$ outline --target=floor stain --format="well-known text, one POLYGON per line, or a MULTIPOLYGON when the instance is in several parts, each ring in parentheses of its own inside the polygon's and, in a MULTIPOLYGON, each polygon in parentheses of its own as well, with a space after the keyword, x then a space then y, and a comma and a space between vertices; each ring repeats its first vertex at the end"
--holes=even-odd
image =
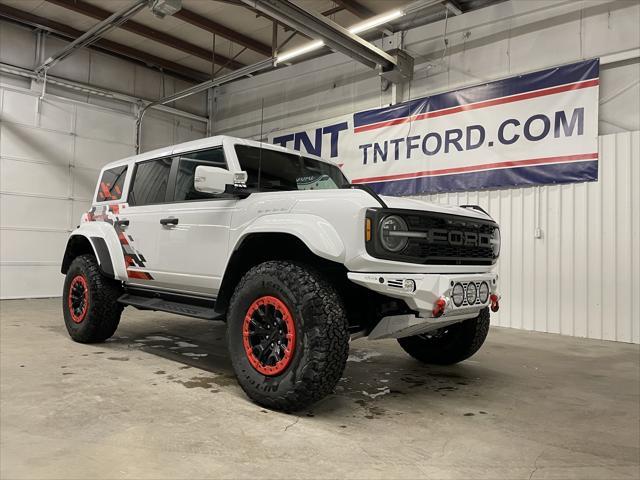
POLYGON ((157 370, 159 371, 155 371, 154 373, 160 375, 166 374, 166 371, 162 370, 157 370))
POLYGON ((465 413, 464 416, 474 416, 475 414, 470 412, 469 413, 465 413))
POLYGON ((387 410, 381 407, 374 405, 363 399, 359 399, 354 402, 355 403, 363 408, 365 412, 364 418, 369 419, 373 419, 384 416, 386 414, 387 410))
POLYGON ((129 357, 106 357, 110 360, 117 361, 129 361, 129 357))
POLYGON ((216 381, 216 377, 208 377, 202 376, 200 377, 193 377, 189 380, 184 381, 180 380, 176 380, 175 382, 181 384, 187 388, 202 388, 207 390, 211 390, 213 393, 217 393, 220 391, 214 387, 220 386, 216 381))

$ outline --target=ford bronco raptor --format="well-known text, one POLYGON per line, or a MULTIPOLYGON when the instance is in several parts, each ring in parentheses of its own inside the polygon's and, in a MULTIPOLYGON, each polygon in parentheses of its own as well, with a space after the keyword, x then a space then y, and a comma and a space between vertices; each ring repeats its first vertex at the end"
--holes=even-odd
POLYGON ((114 334, 125 306, 173 313, 205 319, 226 320, 228 349, 239 384, 251 399, 264 406, 285 411, 301 409, 331 393, 345 369, 350 339, 366 336, 370 339, 396 338, 406 352, 423 363, 452 364, 467 359, 481 347, 489 330, 489 310, 498 310, 497 275, 492 271, 500 250, 500 228, 479 206, 449 207, 403 198, 381 197, 365 187, 351 184, 337 165, 329 161, 272 145, 222 135, 139 154, 107 165, 101 171, 92 206, 70 236, 62 262, 64 322, 73 341, 89 343, 105 341, 114 334))

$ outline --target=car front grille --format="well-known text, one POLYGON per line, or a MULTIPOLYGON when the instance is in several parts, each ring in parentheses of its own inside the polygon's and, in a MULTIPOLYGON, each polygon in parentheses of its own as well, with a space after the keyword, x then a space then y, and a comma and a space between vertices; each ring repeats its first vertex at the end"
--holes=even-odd
POLYGON ((409 230, 424 233, 425 237, 411 238, 402 254, 421 259, 420 263, 435 264, 492 264, 494 260, 491 239, 494 230, 497 226, 465 217, 436 215, 429 213, 403 216, 409 227, 409 230))
POLYGON ((437 265, 493 265, 498 259, 494 253, 492 236, 499 226, 490 218, 482 219, 436 212, 396 209, 369 209, 367 215, 376 227, 376 233, 367 244, 367 251, 374 257, 403 262, 437 265), (388 215, 398 215, 406 222, 408 229, 408 241, 406 247, 400 252, 391 252, 385 249, 379 239, 379 223, 388 215))

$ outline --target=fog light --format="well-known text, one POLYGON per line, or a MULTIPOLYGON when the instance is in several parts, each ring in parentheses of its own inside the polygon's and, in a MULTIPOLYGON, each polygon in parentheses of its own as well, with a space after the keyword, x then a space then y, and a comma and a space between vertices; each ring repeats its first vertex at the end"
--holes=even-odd
POLYGON ((459 307, 463 304, 464 300, 464 291, 463 287, 461 283, 456 283, 452 291, 452 298, 455 306, 459 307))
POLYGON ((486 282, 482 282, 479 289, 479 295, 480 301, 483 305, 484 304, 486 303, 489 297, 489 286, 486 282))
POLYGON ((499 309, 499 299, 498 295, 494 294, 490 295, 491 305, 490 307, 492 312, 497 312, 499 309))
POLYGON ((446 298, 444 297, 440 297, 435 303, 432 311, 434 319, 435 318, 437 318, 443 315, 446 307, 446 298))
POLYGON ((474 282, 469 282, 467 286, 467 291, 466 295, 467 301, 469 305, 474 305, 477 299, 477 288, 474 282))
POLYGON ((416 290, 416 284, 414 280, 410 279, 405 279, 403 283, 403 290, 407 292, 412 293, 416 290))

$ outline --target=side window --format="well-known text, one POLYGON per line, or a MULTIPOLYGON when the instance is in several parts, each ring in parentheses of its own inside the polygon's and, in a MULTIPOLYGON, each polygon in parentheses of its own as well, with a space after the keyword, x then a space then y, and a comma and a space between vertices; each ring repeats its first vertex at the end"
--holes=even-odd
POLYGON ((109 169, 104 171, 100 180, 99 186, 96 198, 96 202, 101 202, 115 200, 119 200, 122 196, 122 191, 125 179, 126 178, 127 166, 125 165, 109 169))
POLYGON ((129 195, 129 204, 138 206, 151 204, 164 203, 172 161, 171 158, 160 159, 143 162, 136 165, 134 175, 132 186, 129 195))
POLYGON ((181 155, 179 159, 174 198, 174 201, 187 201, 211 198, 219 198, 219 195, 213 195, 199 192, 194 189, 194 177, 196 167, 202 165, 222 168, 227 169, 227 167, 222 147, 181 155))

